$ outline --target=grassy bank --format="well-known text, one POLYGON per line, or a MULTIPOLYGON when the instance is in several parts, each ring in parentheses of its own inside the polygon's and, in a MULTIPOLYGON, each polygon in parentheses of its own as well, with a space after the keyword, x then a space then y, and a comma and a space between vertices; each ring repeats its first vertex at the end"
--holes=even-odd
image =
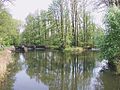
POLYGON ((11 62, 12 61, 11 58, 12 52, 8 49, 10 48, 6 48, 6 49, 0 51, 0 63, 6 63, 6 64, 11 62))
POLYGON ((120 61, 116 63, 116 67, 117 73, 118 74, 120 75, 120 61))
POLYGON ((80 52, 86 51, 81 47, 67 47, 69 48, 65 48, 64 51, 69 52, 78 53, 82 53, 80 52))
POLYGON ((5 49, 0 51, 0 82, 2 82, 2 79, 3 81, 7 73, 7 66, 14 61, 12 59, 12 54, 10 50, 7 48, 5 49))
POLYGON ((115 74, 120 75, 120 60, 118 61, 114 61, 115 71, 116 71, 115 74))
POLYGON ((109 61, 108 65, 109 65, 110 70, 112 70, 116 75, 120 75, 120 60, 115 60, 113 61, 109 61))
MULTIPOLYGON (((63 51, 68 52, 76 53, 80 53, 86 50, 81 47, 67 47, 64 49, 63 50, 63 51)), ((49 48, 53 50, 62 50, 62 49, 57 46, 50 46, 49 48)))

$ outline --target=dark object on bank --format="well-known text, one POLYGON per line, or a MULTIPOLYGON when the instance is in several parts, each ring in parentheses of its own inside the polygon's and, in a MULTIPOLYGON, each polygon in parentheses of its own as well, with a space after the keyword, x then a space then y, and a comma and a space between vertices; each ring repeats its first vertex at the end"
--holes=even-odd
POLYGON ((15 48, 15 52, 24 52, 37 50, 43 50, 48 49, 48 47, 44 45, 22 45, 18 46, 14 46, 15 48))

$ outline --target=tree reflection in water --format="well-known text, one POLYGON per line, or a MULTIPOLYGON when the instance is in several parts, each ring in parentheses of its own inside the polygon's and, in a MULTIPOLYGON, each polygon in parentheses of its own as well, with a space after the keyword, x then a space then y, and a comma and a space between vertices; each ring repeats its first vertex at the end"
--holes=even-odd
MULTIPOLYGON (((5 73, 4 74, 2 79, 0 79, 0 90, 13 90, 13 86, 15 81, 15 78, 14 77, 16 73, 21 69, 18 68, 18 64, 19 65, 17 61, 19 57, 17 56, 19 55, 15 55, 15 57, 13 57, 13 63, 10 63, 7 67, 6 69, 3 69, 5 73)), ((5 66, 1 65, 1 68, 5 66)), ((1 75, 1 71, 0 73, 1 75)))
POLYGON ((87 90, 92 70, 93 70, 95 63, 95 59, 97 59, 97 54, 95 58, 94 55, 95 54, 97 53, 90 53, 88 52, 77 55, 74 55, 69 53, 57 52, 58 51, 52 52, 47 52, 49 51, 41 52, 37 52, 37 51, 34 53, 30 53, 25 55, 26 59, 26 62, 28 66, 27 71, 28 75, 32 78, 36 78, 36 79, 39 83, 39 80, 43 82, 49 86, 49 90, 80 90, 76 88, 82 88, 83 90, 87 90))
POLYGON ((90 85, 94 85, 92 88, 96 90, 111 90, 116 89, 114 90, 119 90, 120 88, 119 83, 120 85, 120 79, 117 77, 113 77, 112 73, 108 71, 100 74, 100 77, 94 78, 94 74, 93 72, 96 68, 96 62, 100 62, 100 60, 103 60, 99 57, 99 53, 93 52, 86 52, 79 54, 75 54, 67 53, 56 51, 33 51, 35 52, 21 53, 15 54, 14 58, 15 62, 8 66, 7 71, 9 72, 5 77, 3 80, 5 82, 0 83, 0 90, 18 90, 16 89, 25 90, 33 90, 28 88, 32 85, 34 86, 35 84, 37 89, 34 90, 42 90, 39 88, 44 87, 44 90, 53 90, 90 90, 90 85), (28 80, 26 85, 25 85, 28 89, 21 88, 21 84, 26 80, 28 80), (94 82, 91 84, 91 80, 95 78, 97 82, 94 82), (100 83, 100 85, 98 86, 96 86, 96 83, 100 83), (25 80, 21 80, 22 77, 25 80), (29 80, 30 82, 30 83, 28 82, 29 80), (25 75, 20 75, 23 74, 25 75), (18 81, 19 79, 19 83, 18 81))

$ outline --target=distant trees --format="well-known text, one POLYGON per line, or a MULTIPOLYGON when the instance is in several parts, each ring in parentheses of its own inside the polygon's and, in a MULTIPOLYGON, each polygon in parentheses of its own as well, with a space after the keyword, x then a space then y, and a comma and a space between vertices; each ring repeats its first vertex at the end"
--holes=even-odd
MULTIPOLYGON (((25 31, 23 32, 22 37, 22 43, 29 44, 40 44, 57 46, 62 47, 70 47, 75 46, 73 47, 84 46, 90 46, 88 45, 95 46, 93 44, 93 36, 97 34, 94 33, 100 32, 104 32, 96 26, 93 21, 91 17, 90 12, 88 12, 86 8, 87 6, 86 4, 87 2, 83 0, 80 1, 76 0, 53 0, 47 11, 43 10, 41 11, 37 11, 33 14, 29 14, 26 19, 25 31)), ((99 35, 98 35, 94 37, 99 37, 99 35)))

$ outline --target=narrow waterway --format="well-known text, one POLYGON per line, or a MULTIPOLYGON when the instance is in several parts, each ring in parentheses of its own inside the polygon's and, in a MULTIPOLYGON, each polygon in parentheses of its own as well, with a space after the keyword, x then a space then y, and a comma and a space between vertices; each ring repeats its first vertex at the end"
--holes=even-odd
POLYGON ((120 77, 116 76, 111 72, 109 70, 103 71, 103 69, 108 69, 107 64, 107 60, 103 60, 99 57, 100 55, 100 53, 96 52, 87 52, 76 55, 76 54, 65 53, 57 51, 33 51, 35 52, 21 53, 17 53, 15 54, 13 60, 14 58, 15 62, 8 66, 8 71, 9 73, 5 79, 4 82, 0 83, 0 90, 120 90, 120 77))

